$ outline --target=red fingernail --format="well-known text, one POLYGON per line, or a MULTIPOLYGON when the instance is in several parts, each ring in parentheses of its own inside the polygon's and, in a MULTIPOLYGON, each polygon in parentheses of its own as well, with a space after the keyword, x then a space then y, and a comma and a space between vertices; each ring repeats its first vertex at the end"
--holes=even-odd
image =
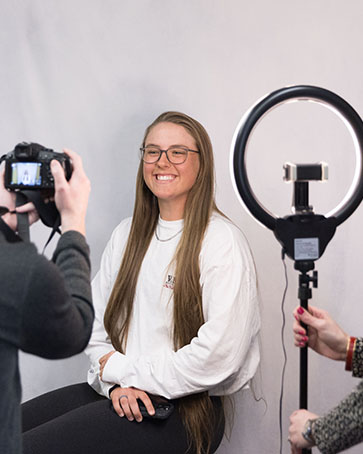
POLYGON ((297 310, 297 311, 300 315, 304 313, 304 309, 301 307, 300 306, 297 310))
POLYGON ((305 347, 305 343, 304 342, 300 342, 299 345, 299 346, 304 347, 305 347))
POLYGON ((305 334, 305 332, 301 331, 299 331, 299 334, 304 336, 305 334))

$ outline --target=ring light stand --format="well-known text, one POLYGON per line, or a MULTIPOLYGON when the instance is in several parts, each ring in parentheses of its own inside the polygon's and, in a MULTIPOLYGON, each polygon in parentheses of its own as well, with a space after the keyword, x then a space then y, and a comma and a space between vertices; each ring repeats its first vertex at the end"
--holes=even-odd
MULTIPOLYGON (((320 258, 329 242, 334 235, 336 228, 350 216, 359 205, 363 197, 363 172, 362 168, 363 154, 363 124, 362 120, 355 110, 343 99, 334 93, 325 89, 313 86, 289 86, 275 91, 260 100, 248 110, 241 120, 234 134, 231 149, 231 174, 235 189, 248 211, 262 224, 273 231, 283 250, 294 262, 294 268, 300 272, 299 281, 298 297, 301 305, 304 309, 308 309, 308 301, 312 296, 310 283, 317 287, 317 274, 316 270, 311 277, 308 273, 314 269, 314 261, 320 258), (331 109, 345 124, 351 134, 354 144, 356 156, 356 167, 352 183, 344 199, 330 212, 323 215, 315 214, 309 205, 308 194, 308 181, 316 178, 310 178, 295 181, 294 192, 294 214, 281 218, 276 216, 265 208, 258 200, 253 192, 248 179, 245 156, 249 138, 254 129, 263 116, 276 107, 287 102, 304 100, 317 102, 331 109)), ((308 351, 305 347, 300 350, 300 408, 307 409, 307 359, 308 351)), ((311 453, 311 450, 304 449, 303 454, 311 453)))

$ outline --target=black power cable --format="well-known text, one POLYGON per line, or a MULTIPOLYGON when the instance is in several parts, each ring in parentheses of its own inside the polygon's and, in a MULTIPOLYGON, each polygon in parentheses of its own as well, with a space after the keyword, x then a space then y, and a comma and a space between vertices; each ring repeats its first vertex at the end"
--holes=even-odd
POLYGON ((284 337, 284 331, 286 323, 286 318, 284 308, 287 290, 288 288, 288 281, 287 268, 285 260, 285 253, 282 249, 282 262, 284 267, 285 281, 285 287, 283 293, 281 305, 282 320, 281 335, 282 348, 283 352, 284 360, 282 371, 281 380, 280 396, 279 403, 279 420, 280 442, 280 447, 279 452, 282 454, 282 445, 283 447, 282 438, 283 440, 282 409, 283 398, 284 384, 285 373, 287 362, 287 356, 284 337))

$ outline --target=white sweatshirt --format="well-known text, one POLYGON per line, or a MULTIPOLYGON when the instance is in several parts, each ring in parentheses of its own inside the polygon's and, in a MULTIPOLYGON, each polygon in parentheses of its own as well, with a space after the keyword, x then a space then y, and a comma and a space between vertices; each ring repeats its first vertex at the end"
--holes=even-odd
POLYGON ((116 227, 103 254, 100 269, 93 282, 93 299, 95 311, 95 322, 90 342, 86 350, 91 362, 91 367, 88 373, 88 383, 99 393, 108 397, 108 390, 115 384, 125 387, 136 387, 152 394, 175 398, 207 390, 210 395, 222 395, 234 393, 246 385, 253 376, 259 363, 259 350, 257 336, 260 326, 260 320, 253 260, 247 243, 241 231, 231 222, 218 214, 213 214, 204 238, 200 255, 200 283, 202 291, 203 309, 205 322, 190 343, 177 351, 173 349, 172 328, 174 269, 170 265, 181 235, 183 220, 170 222, 159 219, 157 234, 159 241, 154 234, 142 265, 137 284, 132 317, 125 354, 116 352, 109 358, 103 372, 103 380, 99 376, 99 358, 114 349, 104 328, 103 319, 106 306, 118 272, 131 224, 131 218, 124 220, 116 227))

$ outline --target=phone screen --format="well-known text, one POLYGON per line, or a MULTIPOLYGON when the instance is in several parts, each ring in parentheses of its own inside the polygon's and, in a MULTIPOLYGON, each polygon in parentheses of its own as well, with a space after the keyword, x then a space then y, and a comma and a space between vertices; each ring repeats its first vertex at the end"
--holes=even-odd
POLYGON ((41 163, 35 162, 17 162, 11 164, 12 171, 11 174, 11 185, 37 186, 41 186, 41 163))

